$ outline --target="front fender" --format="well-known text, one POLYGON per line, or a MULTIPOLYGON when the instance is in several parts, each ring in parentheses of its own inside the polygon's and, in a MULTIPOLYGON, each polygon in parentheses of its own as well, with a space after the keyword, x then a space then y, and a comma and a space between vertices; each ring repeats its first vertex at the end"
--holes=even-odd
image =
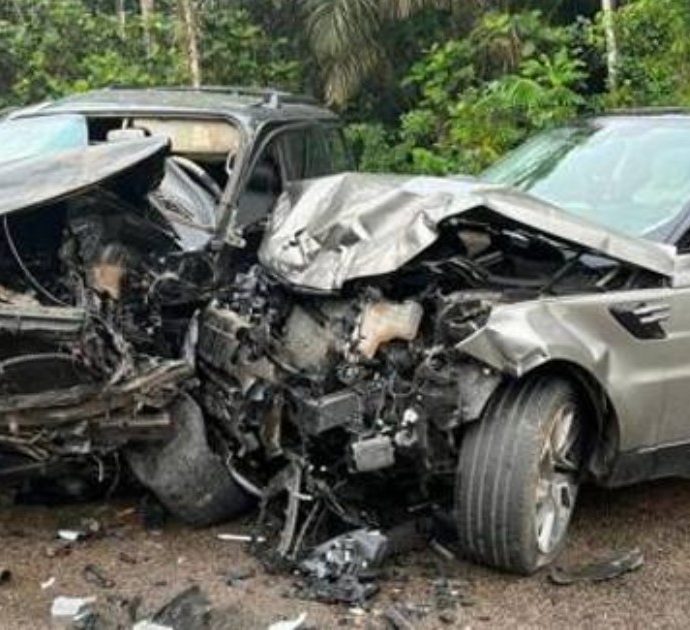
POLYGON ((656 444, 664 395, 663 348, 651 341, 637 339, 615 320, 609 309, 619 302, 656 298, 663 288, 639 291, 540 299, 517 303, 495 305, 485 326, 456 346, 458 350, 505 374, 518 378, 550 362, 566 362, 578 366, 599 383, 611 402, 620 424, 620 449, 627 450, 656 444))

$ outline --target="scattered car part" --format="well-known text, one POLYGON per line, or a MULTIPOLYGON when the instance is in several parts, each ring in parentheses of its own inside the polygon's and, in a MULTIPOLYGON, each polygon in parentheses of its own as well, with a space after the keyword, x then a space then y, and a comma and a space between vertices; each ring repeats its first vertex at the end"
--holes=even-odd
POLYGON ((265 538, 260 536, 236 534, 223 533, 219 533, 217 536, 218 539, 222 541, 236 542, 255 543, 262 543, 267 542, 265 538))
POLYGON ((87 564, 82 571, 82 575, 85 581, 100 588, 107 589, 111 589, 116 585, 114 581, 105 575, 100 568, 93 564, 87 564))
POLYGON ((360 604, 372 596, 379 590, 373 579, 376 569, 380 566, 387 554, 388 548, 388 538, 380 532, 360 528, 325 542, 315 548, 300 562, 299 567, 305 579, 305 591, 316 599, 329 602, 341 602, 351 604, 360 604))
POLYGON ((91 605, 96 602, 96 597, 79 598, 73 597, 58 596, 53 601, 51 607, 51 617, 58 622, 74 622, 89 615, 91 605))
POLYGON ((204 630, 209 627, 209 620, 212 609, 210 602, 198 586, 191 586, 177 595, 158 610, 153 616, 151 621, 156 624, 176 630, 204 630))
POLYGON ((302 612, 297 618, 290 620, 279 621, 271 624, 267 630, 298 630, 303 627, 305 623, 307 618, 307 612, 302 612))
POLYGON ((558 565, 552 566, 549 571, 549 578, 555 585, 570 585, 580 582, 599 582, 616 578, 626 573, 636 571, 644 565, 644 557, 640 549, 636 548, 631 550, 617 552, 602 560, 582 565, 565 567, 558 565))

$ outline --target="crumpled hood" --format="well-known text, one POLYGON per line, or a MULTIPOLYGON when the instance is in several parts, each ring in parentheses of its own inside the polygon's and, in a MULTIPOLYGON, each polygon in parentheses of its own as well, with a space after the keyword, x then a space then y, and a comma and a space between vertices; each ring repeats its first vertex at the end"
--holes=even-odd
POLYGON ((341 288, 348 280, 385 274, 397 270, 435 242, 439 235, 438 226, 444 219, 482 208, 488 209, 505 221, 512 222, 604 255, 668 276, 673 275, 675 248, 623 235, 578 217, 515 189, 491 185, 472 179, 464 179, 347 173, 330 177, 294 183, 283 196, 273 214, 259 252, 261 263, 288 283, 311 290, 330 292, 341 288))
POLYGON ((163 174, 164 159, 168 149, 168 139, 151 138, 118 143, 111 143, 68 150, 43 156, 27 158, 5 163, 0 166, 0 215, 48 204, 83 193, 93 188, 123 178, 122 189, 130 195, 143 195, 159 184, 163 174))

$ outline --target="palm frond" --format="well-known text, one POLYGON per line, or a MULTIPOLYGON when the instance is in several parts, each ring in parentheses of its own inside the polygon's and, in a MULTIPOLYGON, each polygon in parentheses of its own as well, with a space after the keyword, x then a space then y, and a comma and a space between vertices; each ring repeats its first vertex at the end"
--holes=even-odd
POLYGON ((325 79, 325 92, 330 103, 342 104, 355 92, 361 83, 376 67, 384 57, 384 51, 375 38, 381 27, 380 7, 378 0, 305 0, 304 7, 306 12, 308 36, 313 50, 325 79))
POLYGON ((406 19, 418 12, 428 8, 443 9, 451 9, 453 4, 464 0, 382 0, 379 4, 383 16, 390 19, 406 19))
POLYGON ((305 13, 308 37, 313 51, 325 80, 325 91, 330 103, 342 104, 358 90, 364 79, 382 67, 386 59, 386 52, 379 39, 383 26, 387 21, 407 19, 416 12, 428 8, 450 9, 454 5, 468 0, 303 0, 302 6, 305 13))

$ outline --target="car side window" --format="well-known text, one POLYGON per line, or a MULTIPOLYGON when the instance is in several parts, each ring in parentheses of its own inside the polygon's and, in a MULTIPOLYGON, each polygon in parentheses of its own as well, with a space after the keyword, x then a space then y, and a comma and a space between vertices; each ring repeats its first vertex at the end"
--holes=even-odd
POLYGON ((351 169, 351 163, 342 131, 336 126, 311 125, 287 130, 277 134, 263 150, 255 164, 244 188, 238 199, 238 208, 237 221, 240 226, 247 226, 256 224, 270 214, 283 190, 283 180, 289 182, 318 177, 340 172, 351 169))
POLYGON ((285 174, 288 181, 294 181, 306 178, 308 158, 308 144, 307 129, 299 128, 282 133, 277 140, 283 157, 284 169, 285 174))
POLYGON ((340 172, 351 169, 349 157, 344 139, 339 128, 317 125, 295 129, 286 132, 278 138, 283 156, 286 176, 288 181, 294 181, 318 177, 340 172))
POLYGON ((237 201, 237 224, 244 227, 257 224, 271 213, 283 189, 283 182, 276 142, 271 142, 262 152, 256 162, 237 201))
POLYGON ((330 156, 332 173, 337 173, 355 170, 351 155, 346 142, 343 131, 340 127, 332 126, 323 129, 324 140, 327 146, 327 151, 330 156))

